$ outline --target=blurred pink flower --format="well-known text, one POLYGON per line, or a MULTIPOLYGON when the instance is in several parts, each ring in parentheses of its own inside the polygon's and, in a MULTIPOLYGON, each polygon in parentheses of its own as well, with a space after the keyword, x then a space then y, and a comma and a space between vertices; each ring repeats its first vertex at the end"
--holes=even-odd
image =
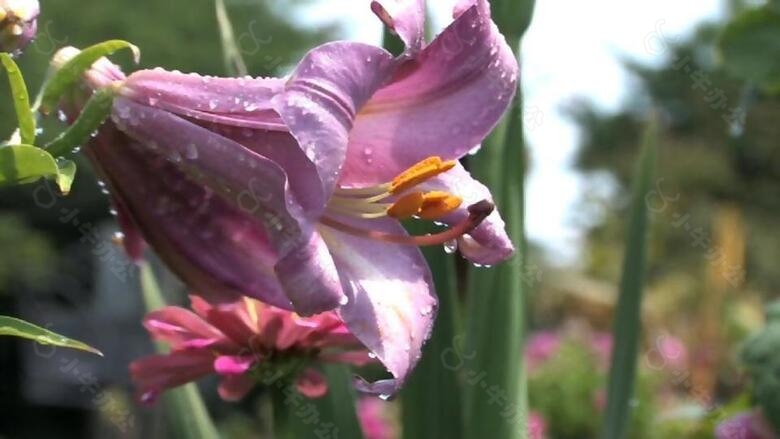
POLYGON ((529 413, 528 422, 528 428, 529 430, 528 435, 529 439, 545 439, 546 437, 547 425, 546 421, 540 413, 533 411, 529 413))
POLYGON ((376 398, 361 398, 358 402, 357 412, 360 423, 365 439, 395 439, 397 435, 393 424, 389 421, 385 410, 389 403, 376 398))
POLYGON ((540 331, 531 335, 528 340, 525 349, 525 355, 529 372, 532 372, 540 365, 551 358, 559 349, 562 341, 560 336, 557 332, 551 331, 540 331))
POLYGON ((199 296, 190 296, 193 311, 184 308, 171 306, 149 313, 144 320, 144 325, 155 340, 166 342, 171 346, 171 353, 148 356, 130 364, 131 377, 138 387, 139 400, 144 403, 153 403, 161 392, 215 373, 222 377, 218 390, 223 400, 236 401, 245 396, 256 383, 270 384, 280 379, 291 378, 301 394, 311 398, 319 397, 327 393, 327 384, 323 376, 312 366, 317 362, 336 362, 364 365, 371 360, 368 353, 333 311, 304 318, 292 312, 276 308, 250 298, 245 298, 229 304, 212 305, 199 296))
POLYGON ((715 433, 715 439, 776 439, 777 437, 759 409, 748 412, 744 412, 726 420, 717 426, 715 433))
POLYGON ((37 30, 37 20, 40 13, 40 8, 38 0, 0 0, 0 51, 5 52, 9 52, 14 55, 18 55, 35 37, 37 30))
POLYGON ((609 333, 603 332, 593 333, 590 342, 590 347, 597 360, 599 366, 604 369, 608 368, 610 363, 613 346, 613 336, 609 333))

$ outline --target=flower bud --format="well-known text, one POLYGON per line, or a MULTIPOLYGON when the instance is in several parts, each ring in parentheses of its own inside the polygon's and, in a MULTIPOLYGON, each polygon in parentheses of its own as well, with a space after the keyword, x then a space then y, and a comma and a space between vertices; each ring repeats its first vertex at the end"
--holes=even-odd
POLYGON ((16 55, 20 53, 35 37, 37 30, 37 19, 40 12, 39 2, 36 0, 0 0, 0 51, 7 52, 16 55))

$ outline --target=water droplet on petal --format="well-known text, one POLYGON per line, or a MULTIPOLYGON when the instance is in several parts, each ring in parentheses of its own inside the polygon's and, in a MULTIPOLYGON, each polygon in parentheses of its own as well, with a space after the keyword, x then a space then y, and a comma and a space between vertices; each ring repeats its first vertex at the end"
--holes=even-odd
POLYGON ((344 295, 346 296, 342 296, 339 301, 339 305, 344 306, 348 304, 349 303, 349 299, 348 296, 344 295))
POLYGON ((482 145, 480 144, 478 144, 470 150, 469 150, 468 154, 471 155, 476 155, 481 149, 482 145))
POLYGON ((193 160, 197 159, 198 157, 198 151, 197 146, 193 143, 189 143, 186 147, 185 155, 188 159, 193 160))
POLYGON ((373 352, 369 352, 368 354, 369 358, 374 359, 378 358, 377 357, 377 355, 373 352))
POLYGON ((444 243, 444 249, 445 253, 450 254, 452 254, 456 252, 458 248, 458 244, 457 240, 453 239, 444 243))

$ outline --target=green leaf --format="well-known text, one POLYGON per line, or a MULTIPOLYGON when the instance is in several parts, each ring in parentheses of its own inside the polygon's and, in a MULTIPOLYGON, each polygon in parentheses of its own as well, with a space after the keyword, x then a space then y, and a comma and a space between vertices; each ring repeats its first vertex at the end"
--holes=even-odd
POLYGON ((216 16, 219 28, 225 66, 228 74, 232 77, 245 76, 248 74, 248 70, 237 44, 233 27, 228 14, 223 0, 215 0, 216 16))
POLYGON ((82 74, 88 70, 96 61, 117 51, 123 49, 130 49, 134 56, 134 60, 137 64, 140 58, 140 52, 138 48, 132 44, 128 42, 120 40, 110 40, 89 47, 83 50, 77 55, 65 63, 62 67, 55 71, 44 85, 40 106, 41 111, 47 115, 57 104, 62 96, 78 82, 82 74))
POLYGON ((51 178, 56 180, 63 194, 68 194, 75 174, 75 163, 67 161, 57 162, 48 152, 31 145, 13 145, 0 148, 0 186, 31 183, 43 178, 51 178))
POLYGON ((0 60, 9 76, 9 82, 15 110, 17 116, 21 143, 28 144, 34 144, 36 135, 36 123, 33 112, 30 107, 30 100, 25 81, 20 69, 8 53, 0 53, 0 60))
POLYGON ((626 246, 618 302, 616 306, 613 327, 614 347, 608 383, 607 404, 603 435, 604 439, 622 439, 626 437, 630 417, 630 401, 634 393, 637 369, 639 342, 641 330, 641 305, 645 280, 648 233, 648 211, 645 196, 651 189, 655 163, 659 127, 655 117, 646 129, 643 141, 642 153, 638 163, 626 239, 626 246))
POLYGON ((61 335, 49 330, 17 318, 6 316, 0 316, 0 335, 18 337, 33 340, 41 344, 63 347, 80 350, 104 356, 99 350, 84 343, 61 335))
MULTIPOLYGON (((185 439, 218 439, 219 435, 199 392, 194 382, 165 392, 161 399, 166 414, 165 418, 169 429, 168 436, 185 439)), ((146 261, 140 264, 141 284, 145 304, 148 311, 152 311, 164 307, 166 303, 152 269, 146 261)), ((161 353, 167 353, 170 349, 163 343, 156 343, 157 351, 161 353)))
MULTIPOLYGON (((454 264, 454 258, 440 247, 423 249, 432 272, 439 299, 439 309, 432 335, 424 348, 422 358, 404 387, 401 396, 403 439, 419 439, 438 438, 459 439, 463 437, 463 412, 458 369, 458 357, 461 351, 458 319, 459 311, 454 264)), ((424 233, 429 230, 422 227, 412 227, 410 233, 424 233)))
POLYGON ((74 150, 75 148, 88 142, 94 132, 99 129, 102 124, 110 115, 114 96, 114 91, 110 89, 102 89, 95 92, 90 98, 82 110, 79 116, 74 123, 44 147, 48 153, 55 157, 60 157, 74 150))
POLYGON ((767 7, 763 8, 746 10, 733 20, 725 29, 719 41, 719 48, 725 69, 735 76, 773 90, 780 89, 780 12, 776 9, 767 7))

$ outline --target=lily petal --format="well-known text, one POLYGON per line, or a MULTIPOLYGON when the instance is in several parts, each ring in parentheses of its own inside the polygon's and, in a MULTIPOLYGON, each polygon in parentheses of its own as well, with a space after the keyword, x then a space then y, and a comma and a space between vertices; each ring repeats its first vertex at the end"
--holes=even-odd
POLYGON ((271 106, 271 98, 283 90, 284 80, 280 78, 219 78, 154 69, 135 72, 126 79, 120 89, 120 94, 144 105, 154 107, 196 119, 242 127, 287 131, 286 127, 271 106))
MULTIPOLYGON (((508 259, 514 252, 514 247, 505 229, 505 224, 496 208, 475 230, 458 239, 458 247, 462 255, 474 263, 485 265, 493 265, 508 259)), ((426 191, 444 191, 463 198, 461 206, 453 212, 438 220, 447 224, 456 224, 465 220, 469 215, 468 206, 482 200, 493 200, 488 188, 473 178, 468 171, 459 164, 452 169, 420 185, 419 189, 426 191)))
POLYGON ((371 9, 383 22, 386 26, 400 37, 407 47, 406 51, 409 56, 414 56, 422 47, 424 43, 425 25, 425 0, 377 0, 371 2, 371 9))
POLYGON ((271 269, 276 258, 261 223, 254 220, 209 190, 187 178, 174 164, 118 131, 113 125, 107 123, 84 151, 105 177, 113 196, 152 246, 171 269, 188 284, 196 286, 201 293, 219 300, 249 295, 279 307, 290 309, 291 304, 279 285, 271 269), (112 169, 109 174, 102 169, 112 169))
POLYGON ((305 56, 287 83, 285 91, 273 98, 274 106, 309 159, 316 166, 325 194, 329 197, 337 182, 347 151, 347 145, 354 118, 358 111, 390 76, 397 65, 391 54, 380 48, 364 44, 345 42, 335 42, 316 47, 305 56))
MULTIPOLYGON (((349 329, 368 349, 372 351, 394 377, 393 385, 396 389, 402 384, 421 356, 421 349, 430 334, 438 305, 430 272, 418 247, 390 244, 357 237, 323 226, 322 232, 328 242, 338 266, 348 303, 340 308, 340 315, 349 329)), ((396 234, 405 234, 404 230, 397 221, 388 219, 370 221, 370 229, 396 234)), ((339 218, 339 221, 363 228, 368 227, 365 223, 347 218, 339 218)), ((371 386, 367 386, 366 391, 372 391, 371 386)))
POLYGON ((351 133, 346 163, 342 172, 341 184, 347 186, 369 185, 388 181, 414 163, 431 156, 439 156, 445 159, 458 159, 479 144, 496 125, 512 100, 517 86, 518 65, 514 54, 490 18, 488 2, 479 0, 465 11, 413 60, 401 66, 391 82, 380 89, 358 113, 351 133))
POLYGON ((343 299, 335 267, 321 238, 302 217, 302 210, 289 193, 287 175, 276 163, 231 140, 165 111, 143 106, 126 99, 117 99, 114 104, 113 119, 122 130, 153 152, 155 142, 164 145, 176 167, 193 180, 207 182, 207 186, 229 202, 241 208, 245 213, 255 216, 266 231, 271 245, 279 257, 274 266, 274 272, 281 286, 297 311, 304 315, 321 312, 335 308, 343 299), (250 211, 245 208, 247 200, 255 202, 259 209, 250 211))

